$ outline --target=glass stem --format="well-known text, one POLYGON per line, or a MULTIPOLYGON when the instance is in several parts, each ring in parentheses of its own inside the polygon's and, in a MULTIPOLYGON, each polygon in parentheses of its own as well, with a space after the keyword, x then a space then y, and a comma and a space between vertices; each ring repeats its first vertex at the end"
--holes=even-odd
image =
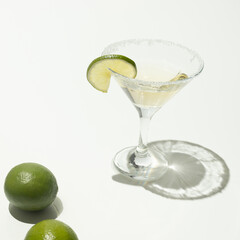
POLYGON ((151 119, 156 111, 157 110, 151 111, 149 109, 137 108, 139 114, 140 124, 140 130, 139 141, 138 145, 136 149, 136 153, 139 157, 144 156, 147 154, 147 150, 148 136, 149 128, 151 120, 151 119))
POLYGON ((146 155, 144 154, 148 151, 147 150, 148 134, 150 122, 152 120, 149 118, 140 117, 140 127, 139 142, 136 150, 139 156, 140 155, 146 155))

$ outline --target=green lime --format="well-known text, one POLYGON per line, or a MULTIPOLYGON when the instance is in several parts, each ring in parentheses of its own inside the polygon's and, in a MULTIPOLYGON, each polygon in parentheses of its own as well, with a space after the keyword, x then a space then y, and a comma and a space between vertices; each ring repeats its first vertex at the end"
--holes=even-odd
POLYGON ((31 228, 28 232, 24 240, 78 240, 78 238, 76 234, 69 226, 62 222, 57 220, 51 220, 53 219, 49 220, 44 220, 38 223, 31 228))
POLYGON ((4 189, 6 196, 12 205, 21 209, 30 211, 34 211, 41 210, 48 206, 55 200, 58 190, 58 186, 55 177, 52 172, 45 167, 39 164, 35 163, 23 163, 12 168, 8 174, 5 180, 4 189))
POLYGON ((111 75, 110 69, 124 76, 131 78, 135 78, 137 73, 137 70, 136 65, 134 61, 122 55, 105 55, 100 57, 93 60, 90 64, 87 70, 87 78, 91 85, 98 90, 102 91, 103 92, 107 92, 109 87, 111 75))

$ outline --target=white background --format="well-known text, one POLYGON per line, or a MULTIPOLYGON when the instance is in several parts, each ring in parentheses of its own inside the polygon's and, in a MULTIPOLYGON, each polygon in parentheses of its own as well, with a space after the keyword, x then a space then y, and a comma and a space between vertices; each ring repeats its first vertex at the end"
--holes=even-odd
POLYGON ((6 240, 23 239, 31 224, 21 222, 14 218, 9 212, 3 189, 4 180, 9 170, 17 164, 24 162, 38 162, 49 168, 55 175, 58 181, 59 189, 58 196, 63 205, 63 210, 58 219, 65 222, 73 228, 80 239, 90 239, 186 240, 226 240, 240 240, 240 177, 239 140, 240 128, 239 99, 240 77, 239 73, 240 37, 240 0, 163 0, 123 0, 119 1, 107 0, 65 0, 0 0, 0 6, 0 199, 0 214, 1 238, 6 240), (86 80, 86 68, 92 60, 100 55, 104 47, 113 42, 131 38, 159 38, 178 42, 199 52, 206 64, 202 75, 192 82, 156 114, 152 121, 149 140, 170 139, 178 139, 197 143, 213 150, 223 158, 229 167, 231 176, 229 184, 223 192, 208 198, 193 201, 171 200, 152 193, 141 187, 122 184, 113 180, 115 173, 111 165, 114 154, 123 147, 136 145, 138 137, 138 117, 136 111, 115 83, 111 83, 110 92, 106 94, 96 91, 86 80))

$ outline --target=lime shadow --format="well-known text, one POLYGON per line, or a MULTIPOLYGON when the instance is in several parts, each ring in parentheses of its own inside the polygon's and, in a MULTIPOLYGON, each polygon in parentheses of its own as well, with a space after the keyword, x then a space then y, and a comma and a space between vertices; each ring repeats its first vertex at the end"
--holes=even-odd
POLYGON ((43 220, 48 219, 55 219, 62 213, 63 209, 63 205, 61 200, 57 197, 56 198, 53 203, 49 206, 42 210, 36 211, 30 211, 22 210, 16 207, 11 204, 9 204, 9 211, 12 216, 19 221, 26 223, 35 224, 43 220))

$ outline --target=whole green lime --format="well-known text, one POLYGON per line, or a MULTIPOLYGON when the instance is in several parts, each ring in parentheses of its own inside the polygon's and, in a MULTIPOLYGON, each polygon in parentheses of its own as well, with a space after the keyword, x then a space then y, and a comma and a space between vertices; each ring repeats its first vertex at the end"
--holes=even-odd
POLYGON ((45 208, 51 204, 55 199, 58 191, 58 187, 57 182, 55 177, 51 171, 45 167, 39 164, 35 163, 23 163, 12 168, 8 174, 5 180, 4 188, 5 194, 11 204, 21 209, 30 211, 34 211, 41 210, 45 208))
POLYGON ((69 226, 64 223, 60 221, 51 219, 52 220, 44 220, 38 223, 31 228, 28 232, 24 240, 78 240, 78 238, 76 234, 69 226))

